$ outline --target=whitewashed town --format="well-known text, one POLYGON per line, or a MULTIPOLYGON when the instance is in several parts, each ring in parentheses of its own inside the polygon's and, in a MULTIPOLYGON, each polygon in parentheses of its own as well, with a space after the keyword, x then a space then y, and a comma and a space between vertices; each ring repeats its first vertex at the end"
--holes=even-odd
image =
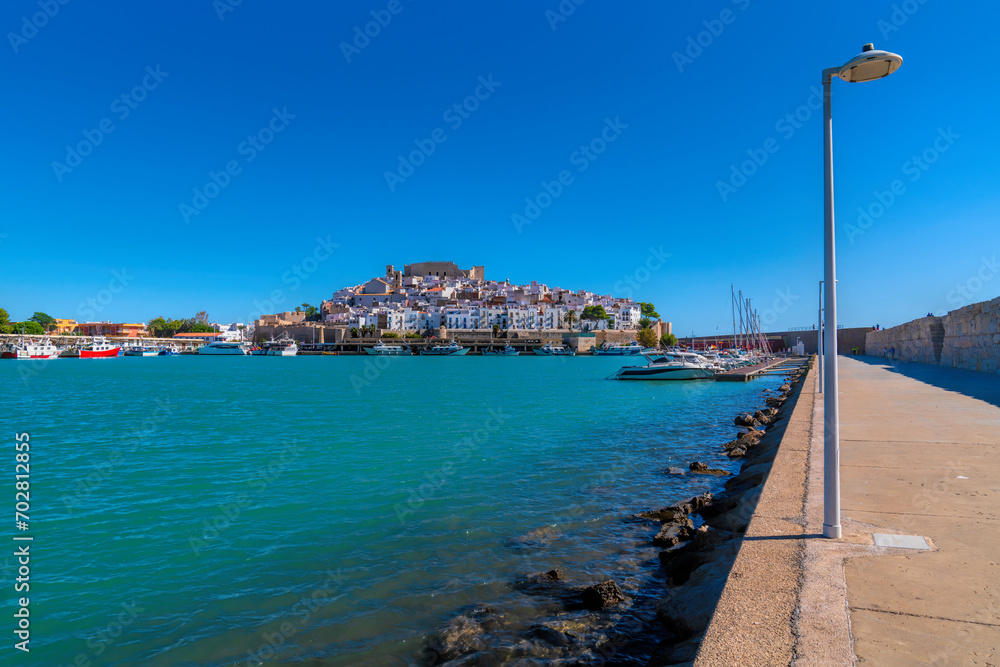
MULTIPOLYGON (((384 276, 374 278, 362 284, 340 289, 321 305, 321 315, 325 323, 349 327, 374 327, 382 331, 421 332, 445 327, 449 330, 467 330, 490 329, 495 326, 503 330, 550 330, 571 329, 583 331, 610 329, 623 331, 638 329, 643 315, 639 304, 629 299, 606 296, 583 290, 575 291, 553 287, 533 281, 526 285, 516 285, 508 281, 486 280, 483 265, 462 270, 454 262, 425 262, 405 265, 401 271, 388 264, 384 276)), ((258 323, 267 325, 274 320, 265 317, 258 323)), ((301 318, 298 314, 283 313, 285 317, 301 318)))

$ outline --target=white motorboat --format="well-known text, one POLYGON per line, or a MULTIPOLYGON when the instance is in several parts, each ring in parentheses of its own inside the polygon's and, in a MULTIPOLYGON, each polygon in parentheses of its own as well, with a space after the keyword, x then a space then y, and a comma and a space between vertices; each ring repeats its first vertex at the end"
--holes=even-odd
POLYGON ((247 355, 247 350, 245 344, 237 342, 215 341, 207 344, 198 349, 197 354, 200 355, 247 355))
POLYGON ((540 348, 534 348, 534 354, 541 356, 575 356, 575 352, 564 344, 554 345, 550 342, 548 342, 540 348))
POLYGON ((0 358, 7 359, 16 359, 20 360, 31 359, 51 359, 58 358, 63 350, 52 343, 49 337, 45 337, 40 341, 33 341, 29 339, 21 339, 17 342, 12 343, 0 352, 0 358))
POLYGON ((123 356, 146 357, 151 357, 158 356, 160 352, 158 348, 143 346, 128 346, 124 348, 123 356))
POLYGON ((695 353, 669 351, 664 353, 642 353, 649 363, 645 366, 626 366, 622 368, 614 375, 614 379, 625 380, 687 380, 712 378, 718 370, 705 360, 695 353))
POLYGON ((633 340, 630 344, 626 344, 605 342, 601 347, 593 349, 593 354, 599 356, 629 356, 642 354, 644 347, 633 340))
POLYGON ((447 344, 438 344, 426 349, 420 351, 420 355, 431 356, 460 356, 468 354, 469 348, 463 347, 459 345, 453 340, 447 344))
POLYGON ((375 346, 363 348, 367 355, 411 356, 413 351, 407 346, 397 345, 387 345, 384 341, 380 341, 375 346))

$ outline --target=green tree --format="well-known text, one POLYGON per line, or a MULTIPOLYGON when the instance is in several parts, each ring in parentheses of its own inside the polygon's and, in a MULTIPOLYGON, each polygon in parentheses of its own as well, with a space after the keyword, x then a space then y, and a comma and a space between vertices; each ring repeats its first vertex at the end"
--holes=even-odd
POLYGON ((671 347, 677 345, 677 338, 674 334, 670 333, 662 336, 660 340, 663 347, 671 347))
POLYGON ((43 312, 35 312, 29 320, 37 323, 43 327, 43 329, 47 331, 55 327, 55 318, 43 312))
POLYGON ((166 320, 161 316, 148 320, 147 327, 153 337, 167 337, 166 332, 166 320))
POLYGON ((12 333, 23 333, 27 335, 40 335, 45 333, 45 328, 37 322, 32 320, 19 323, 12 323, 12 333))
POLYGON ((652 322, 648 317, 644 317, 639 320, 640 329, 647 329, 651 327, 652 322))
POLYGON ((595 321, 604 320, 610 322, 614 319, 605 311, 604 305, 597 305, 595 306, 585 306, 582 314, 580 317, 581 320, 595 321))
POLYGON ((0 307, 0 325, 5 325, 9 323, 9 316, 8 312, 4 309, 0 307))
POLYGON ((650 318, 654 318, 659 319, 659 314, 655 310, 654 305, 650 302, 639 302, 638 304, 640 308, 642 316, 650 318))
POLYGON ((652 329, 644 328, 639 331, 637 335, 638 341, 643 347, 647 348, 656 346, 657 342, 657 338, 655 333, 652 329))
POLYGON ((194 317, 194 322, 208 324, 209 320, 207 311, 199 311, 194 317))
POLYGON ((494 338, 498 336, 501 328, 500 325, 495 323, 492 327, 492 334, 494 338))
POLYGON ((303 304, 305 316, 305 321, 310 322, 318 322, 322 319, 320 311, 315 307, 308 304, 303 304))
POLYGON ((196 321, 191 324, 189 331, 193 333, 210 333, 215 331, 215 328, 208 324, 200 321, 196 321))
POLYGON ((350 330, 350 334, 352 338, 358 338, 359 336, 359 328, 357 327, 352 327, 350 330))
POLYGON ((571 309, 567 312, 566 316, 565 316, 571 332, 573 330, 573 325, 577 318, 577 312, 571 309))

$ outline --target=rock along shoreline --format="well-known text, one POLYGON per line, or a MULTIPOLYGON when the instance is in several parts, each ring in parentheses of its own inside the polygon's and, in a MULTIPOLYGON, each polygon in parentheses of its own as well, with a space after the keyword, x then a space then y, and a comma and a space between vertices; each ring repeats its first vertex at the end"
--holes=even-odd
POLYGON ((530 573, 513 583, 511 588, 539 600, 541 609, 537 622, 513 623, 501 610, 485 604, 471 605, 425 639, 416 657, 419 666, 462 667, 504 665, 643 665, 657 667, 692 663, 720 597, 780 445, 785 424, 797 400, 802 381, 812 364, 811 360, 791 372, 777 393, 765 399, 766 409, 735 416, 734 424, 743 429, 736 438, 720 446, 729 458, 743 460, 737 475, 692 460, 687 471, 671 468, 669 472, 729 476, 719 494, 707 493, 625 518, 639 529, 655 531, 650 540, 659 551, 660 573, 639 592, 624 590, 612 579, 587 586, 572 585, 559 570, 530 573))

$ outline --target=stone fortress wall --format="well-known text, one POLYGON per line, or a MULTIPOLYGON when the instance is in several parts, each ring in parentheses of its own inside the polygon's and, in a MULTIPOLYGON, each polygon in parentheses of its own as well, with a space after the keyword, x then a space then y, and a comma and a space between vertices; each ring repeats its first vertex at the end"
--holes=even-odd
POLYGON ((867 354, 880 357, 884 349, 895 347, 897 359, 991 373, 1000 373, 1000 297, 992 300, 969 305, 951 312, 942 317, 928 316, 891 328, 867 333, 865 346, 867 354))

